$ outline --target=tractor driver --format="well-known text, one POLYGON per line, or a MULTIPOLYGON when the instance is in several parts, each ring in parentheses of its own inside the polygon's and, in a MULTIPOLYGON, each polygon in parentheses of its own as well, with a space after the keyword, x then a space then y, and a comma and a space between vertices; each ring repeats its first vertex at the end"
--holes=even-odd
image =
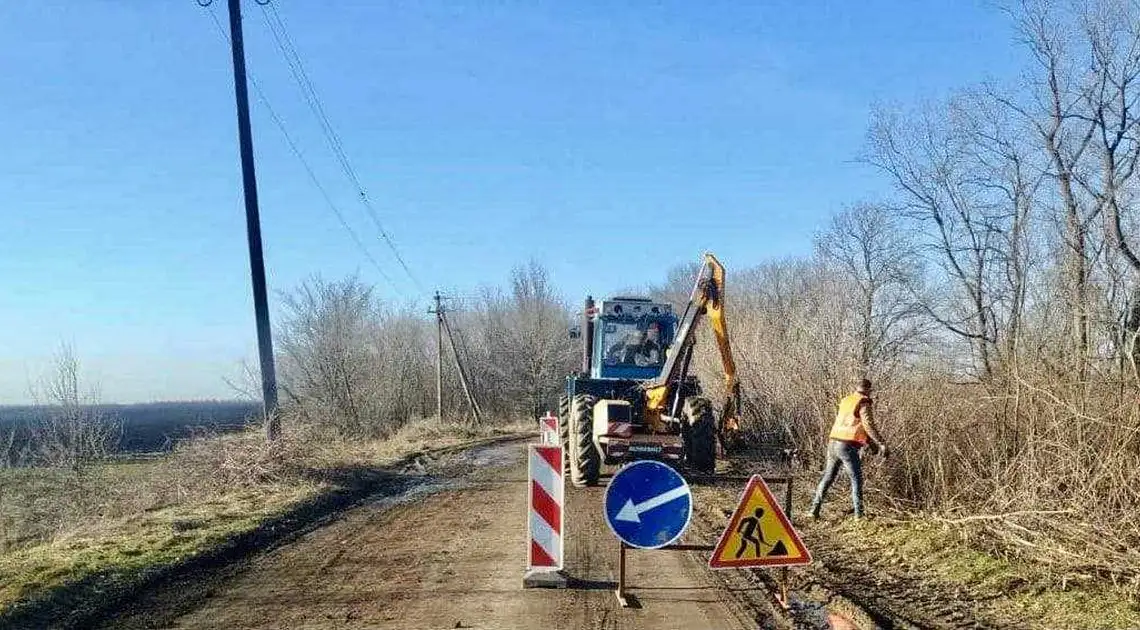
POLYGON ((632 335, 631 342, 628 348, 626 356, 632 358, 632 363, 641 367, 656 365, 660 362, 661 351, 659 340, 659 326, 655 323, 651 323, 645 332, 637 331, 632 335))
POLYGON ((661 353, 659 341, 659 332, 655 323, 651 325, 648 331, 634 330, 628 333, 606 352, 607 361, 625 365, 647 366, 659 364, 661 353))

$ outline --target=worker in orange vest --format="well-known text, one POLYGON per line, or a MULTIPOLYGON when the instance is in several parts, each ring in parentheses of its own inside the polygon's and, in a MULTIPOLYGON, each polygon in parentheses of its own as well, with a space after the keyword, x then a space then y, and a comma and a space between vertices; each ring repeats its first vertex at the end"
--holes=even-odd
POLYGON ((861 449, 868 446, 872 453, 881 452, 885 459, 889 451, 873 425, 872 383, 863 378, 857 386, 855 392, 845 397, 840 401, 837 414, 829 436, 826 465, 810 510, 810 517, 817 519, 826 494, 837 476, 841 464, 851 480, 852 497, 855 519, 863 518, 861 449))

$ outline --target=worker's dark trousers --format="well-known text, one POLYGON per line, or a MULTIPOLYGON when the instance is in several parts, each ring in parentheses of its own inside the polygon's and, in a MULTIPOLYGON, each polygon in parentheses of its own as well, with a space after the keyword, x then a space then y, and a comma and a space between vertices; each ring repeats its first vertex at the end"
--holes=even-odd
POLYGON ((811 509, 812 514, 818 516, 826 494, 833 483, 838 473, 840 465, 844 467, 851 481, 852 498, 855 515, 859 517, 863 516, 862 491, 862 474, 860 454, 860 446, 855 443, 833 439, 829 441, 826 463, 822 478, 815 494, 811 509))

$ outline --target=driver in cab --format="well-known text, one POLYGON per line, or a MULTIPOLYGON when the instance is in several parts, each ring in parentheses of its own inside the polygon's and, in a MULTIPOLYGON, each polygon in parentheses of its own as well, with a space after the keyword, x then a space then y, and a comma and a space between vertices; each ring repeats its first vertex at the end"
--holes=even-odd
POLYGON ((659 343, 659 328, 655 325, 651 325, 646 332, 639 330, 632 333, 627 341, 621 356, 621 363, 632 364, 642 367, 655 365, 660 363, 661 351, 659 343))

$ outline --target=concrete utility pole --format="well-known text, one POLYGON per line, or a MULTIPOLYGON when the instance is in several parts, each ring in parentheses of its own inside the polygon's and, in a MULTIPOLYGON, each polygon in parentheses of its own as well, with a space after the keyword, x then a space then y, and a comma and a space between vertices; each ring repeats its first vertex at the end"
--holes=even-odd
POLYGON ((445 329, 447 334, 449 345, 453 354, 455 366, 465 395, 472 410, 474 418, 476 424, 480 424, 482 420, 482 412, 471 390, 466 372, 460 359, 456 348, 453 334, 448 319, 445 315, 441 318, 445 329))
POLYGON ((266 434, 267 440, 275 440, 279 432, 279 420, 277 416, 277 392, 271 330, 269 317, 253 151, 241 17, 240 0, 228 0, 241 161, 247 225, 247 233, 261 372, 266 434))
POLYGON ((437 350, 436 373, 437 417, 442 420, 442 390, 443 338, 445 333, 454 358, 454 364, 465 395, 471 407, 476 424, 481 423, 482 419, 482 411, 471 389, 465 369, 460 359, 449 322, 446 316, 447 310, 442 303, 445 298, 437 290, 433 298, 435 306, 427 312, 435 314, 437 325, 437 350))
POLYGON ((442 419, 442 352, 443 316, 442 297, 437 290, 434 295, 435 309, 431 312, 435 312, 437 324, 437 350, 436 373, 437 413, 437 418, 442 419))

